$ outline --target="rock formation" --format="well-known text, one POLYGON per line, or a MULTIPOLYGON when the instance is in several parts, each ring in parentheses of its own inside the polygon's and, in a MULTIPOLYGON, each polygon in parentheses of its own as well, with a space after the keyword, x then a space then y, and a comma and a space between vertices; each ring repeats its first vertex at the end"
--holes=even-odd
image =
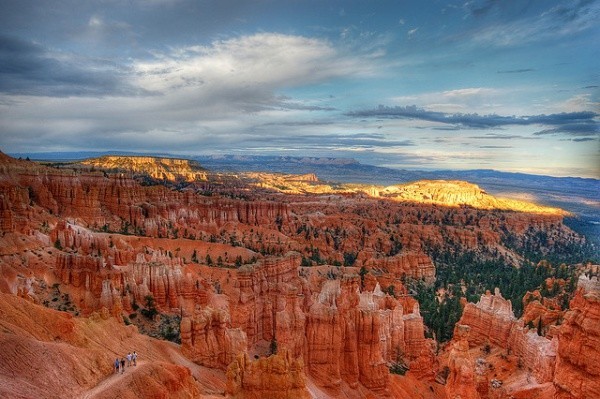
POLYGON ((489 292, 482 296, 477 304, 468 303, 458 324, 470 326, 469 345, 474 346, 480 346, 486 344, 490 344, 504 349, 520 358, 522 363, 527 365, 533 372, 538 383, 545 383, 551 381, 556 357, 556 341, 543 336, 538 335, 536 330, 524 326, 523 320, 517 320, 512 311, 512 304, 501 296, 500 292, 496 289, 495 295, 491 295, 489 292))
POLYGON ((482 296, 477 304, 467 303, 465 307, 459 324, 470 326, 469 343, 476 345, 482 345, 487 342, 502 347, 507 347, 512 328, 517 322, 512 310, 512 305, 510 301, 503 298, 497 288, 494 296, 488 292, 482 296))
POLYGON ((388 366, 402 358, 419 375, 423 377, 432 376, 435 370, 432 347, 424 336, 422 320, 416 307, 411 314, 404 315, 402 307, 395 301, 384 295, 378 287, 372 292, 358 293, 358 281, 355 277, 340 281, 326 281, 319 294, 315 298, 307 317, 307 353, 305 359, 309 374, 318 380, 332 387, 337 387, 343 381, 355 387, 359 382, 371 390, 386 391, 388 382, 388 366))
POLYGON ((235 360, 227 367, 227 392, 232 398, 255 399, 268 398, 279 399, 309 399, 310 395, 306 388, 306 378, 303 371, 302 359, 294 358, 289 351, 285 350, 279 353, 252 361, 247 354, 239 354, 235 360))
POLYGON ((600 292, 597 277, 594 285, 587 277, 585 283, 581 285, 570 305, 570 310, 566 313, 564 322, 561 326, 558 338, 558 353, 554 378, 554 384, 557 392, 555 399, 595 398, 600 396, 600 365, 598 361, 600 354, 600 292))
POLYGON ((247 341, 246 334, 240 329, 231 329, 227 313, 221 310, 216 310, 209 307, 193 314, 193 317, 184 317, 181 322, 181 329, 182 351, 188 358, 201 365, 213 368, 225 369, 238 355, 246 352, 247 348, 247 341))
POLYGON ((469 326, 457 324, 455 331, 455 337, 450 351, 448 365, 450 373, 446 383, 446 397, 449 399, 479 399, 480 397, 476 388, 475 371, 475 363, 469 353, 469 343, 468 338, 470 330, 469 326))
POLYGON ((365 262, 364 265, 370 269, 376 268, 391 274, 395 278, 404 278, 408 277, 425 281, 430 284, 435 281, 435 266, 429 256, 422 252, 403 252, 392 257, 388 257, 377 259, 372 258, 365 262))
POLYGON ((567 214, 557 208, 543 207, 522 201, 500 198, 496 198, 488 194, 477 185, 461 181, 427 180, 403 185, 387 187, 378 194, 401 200, 430 203, 443 205, 454 206, 466 205, 481 209, 501 209, 544 214, 567 214))
POLYGON ((118 170, 131 172, 145 174, 156 179, 162 179, 174 181, 180 179, 190 181, 203 180, 207 180, 207 173, 197 162, 185 159, 163 158, 144 156, 104 156, 99 158, 89 159, 81 162, 81 164, 97 168, 112 170, 118 170))

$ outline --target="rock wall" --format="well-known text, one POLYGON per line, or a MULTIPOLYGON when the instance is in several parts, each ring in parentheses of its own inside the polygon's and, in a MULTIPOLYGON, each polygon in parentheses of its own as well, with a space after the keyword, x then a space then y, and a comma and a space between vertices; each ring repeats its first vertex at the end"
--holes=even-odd
POLYGON ((277 354, 251 361, 247 354, 239 354, 236 358, 227 368, 227 394, 236 399, 260 399, 264 398, 285 399, 309 399, 310 395, 306 388, 306 379, 303 369, 303 364, 301 359, 293 357, 290 352, 284 350, 277 354))
POLYGON ((503 298, 497 288, 494 296, 487 292, 477 304, 468 303, 465 307, 458 325, 466 325, 470 327, 469 342, 471 346, 478 346, 486 344, 491 344, 507 350, 521 359, 522 363, 532 370, 538 383, 546 383, 552 380, 553 372, 556 359, 556 341, 537 334, 537 329, 530 329, 524 326, 522 320, 517 320, 514 316, 511 302, 503 298))
POLYGON ((372 390, 385 392, 389 378, 388 365, 402 359, 407 362, 413 371, 425 378, 432 376, 435 366, 431 344, 424 336, 422 320, 416 307, 415 312, 405 315, 402 306, 390 297, 383 294, 378 285, 373 292, 358 292, 359 281, 357 277, 349 277, 342 280, 329 280, 324 283, 320 292, 314 295, 314 301, 307 314, 307 346, 305 360, 309 374, 324 385, 336 388, 343 381, 354 387, 359 383, 372 390))
POLYGON ((213 295, 206 306, 198 306, 194 313, 184 317, 181 324, 182 349, 192 359, 200 364, 223 368, 232 356, 243 352, 254 353, 261 358, 270 353, 261 348, 276 343, 277 349, 303 361, 307 374, 318 384, 338 391, 344 382, 355 389, 360 385, 374 392, 386 393, 389 382, 389 365, 401 359, 411 367, 411 372, 422 378, 432 378, 437 369, 432 342, 424 337, 424 325, 417 306, 413 305, 411 312, 405 312, 401 302, 383 293, 377 284, 373 291, 360 292, 360 279, 355 273, 338 279, 317 280, 310 282, 300 276, 300 258, 298 253, 289 253, 286 257, 275 259, 267 258, 253 265, 246 265, 231 271, 231 286, 223 286, 223 295, 213 295), (245 332, 245 338, 233 346, 230 336, 233 330, 245 332), (219 312, 210 307, 218 305, 219 312))
POLYGON ((486 343, 490 343, 502 347, 507 347, 512 328, 517 322, 513 312, 510 300, 505 300, 501 295, 497 288, 494 296, 489 292, 482 296, 477 304, 469 303, 466 304, 461 318, 458 324, 470 326, 469 341, 472 345, 482 345, 486 343))
POLYGON ((201 168, 198 162, 185 159, 163 158, 144 156, 104 156, 97 158, 84 160, 81 164, 106 169, 120 169, 148 175, 156 179, 162 179, 174 181, 181 179, 188 181, 203 180, 207 179, 207 172, 201 168))
POLYGON ((475 363, 469 352, 469 339, 470 327, 465 325, 457 324, 455 330, 455 335, 450 352, 449 357, 448 365, 450 373, 446 382, 446 399, 479 399, 480 397, 477 391, 477 383, 475 377, 475 363))
POLYGON ((401 253, 395 256, 376 259, 371 259, 365 262, 365 266, 370 269, 377 268, 389 273, 396 278, 408 277, 416 279, 422 279, 429 283, 435 282, 435 266, 429 256, 422 252, 418 251, 414 252, 410 251, 401 253))
POLYGON ((596 398, 600 397, 600 364, 598 360, 600 356, 600 291, 594 290, 586 291, 594 285, 585 285, 580 288, 570 305, 570 310, 566 314, 558 336, 558 353, 554 378, 554 384, 557 392, 554 399, 596 398))
POLYGON ((228 314, 222 310, 218 310, 208 307, 196 312, 193 316, 183 316, 180 327, 181 335, 181 351, 194 362, 207 367, 225 369, 238 355, 247 352, 247 341, 246 334, 238 328, 231 328, 228 314))

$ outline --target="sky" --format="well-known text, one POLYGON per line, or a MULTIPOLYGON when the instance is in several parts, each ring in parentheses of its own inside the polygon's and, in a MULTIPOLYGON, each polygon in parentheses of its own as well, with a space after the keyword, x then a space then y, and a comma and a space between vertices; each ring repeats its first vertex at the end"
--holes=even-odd
POLYGON ((557 176, 600 177, 600 0, 538 1, 485 0, 463 1, 316 1, 67 0, 0 0, 0 150, 7 153, 90 151, 129 151, 187 156, 217 154, 351 157, 364 163, 406 169, 490 169, 557 176))

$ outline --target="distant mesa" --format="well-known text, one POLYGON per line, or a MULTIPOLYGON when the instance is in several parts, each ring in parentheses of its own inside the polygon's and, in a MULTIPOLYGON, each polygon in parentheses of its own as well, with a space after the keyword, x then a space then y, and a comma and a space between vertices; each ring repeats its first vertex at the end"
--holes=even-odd
POLYGON ((83 160, 81 164, 103 169, 120 170, 136 173, 146 174, 153 178, 173 181, 182 179, 186 181, 195 181, 199 180, 203 181, 207 180, 207 174, 205 169, 201 167, 199 163, 193 160, 144 156, 111 156, 113 155, 83 160))
POLYGON ((528 202, 511 199, 495 197, 487 193, 477 185, 463 181, 429 180, 423 180, 407 184, 389 186, 378 192, 379 196, 401 201, 408 201, 449 206, 469 206, 479 209, 494 209, 543 214, 561 215, 565 217, 569 213, 557 208, 547 207, 528 202))

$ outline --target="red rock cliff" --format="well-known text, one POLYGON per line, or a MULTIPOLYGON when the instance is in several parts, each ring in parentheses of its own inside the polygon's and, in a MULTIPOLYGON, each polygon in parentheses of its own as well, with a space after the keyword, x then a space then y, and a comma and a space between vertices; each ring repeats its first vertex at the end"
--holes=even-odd
POLYGON ((558 339, 558 353, 554 378, 556 392, 555 399, 596 398, 600 397, 600 352, 600 292, 597 279, 595 284, 587 284, 580 288, 570 305, 570 310, 566 313, 564 322, 560 328, 558 339))

